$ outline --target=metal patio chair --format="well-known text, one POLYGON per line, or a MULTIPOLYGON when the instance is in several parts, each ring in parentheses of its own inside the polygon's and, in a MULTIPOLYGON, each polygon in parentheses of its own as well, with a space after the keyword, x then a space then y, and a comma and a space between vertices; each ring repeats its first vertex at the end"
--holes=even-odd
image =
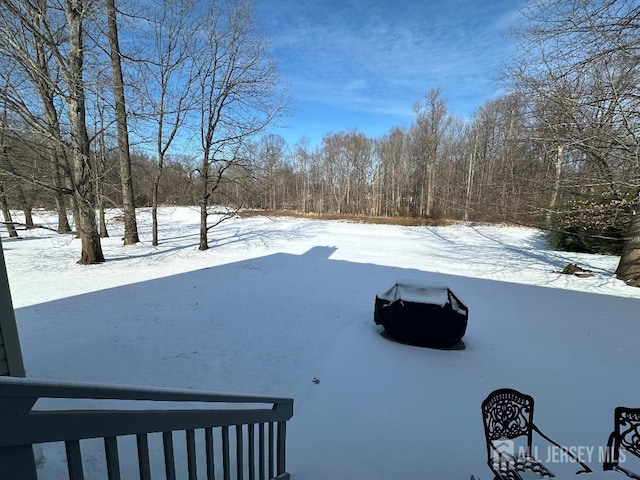
POLYGON ((640 458, 640 408, 616 407, 614 411, 614 430, 610 435, 607 444, 607 457, 603 463, 603 470, 613 470, 621 472, 633 479, 640 480, 640 474, 634 472, 619 465, 620 461, 620 450, 640 458))
POLYGON ((533 423, 534 403, 533 397, 512 389, 503 388, 493 391, 482 403, 482 411, 488 460, 488 465, 497 480, 522 480, 521 474, 528 471, 532 472, 541 478, 555 477, 554 473, 536 457, 533 447, 533 433, 535 432, 551 444, 560 449, 582 467, 577 473, 588 472, 592 471, 589 467, 578 459, 576 455, 547 436, 533 423), (515 451, 514 440, 525 440, 525 447, 519 451, 515 451))

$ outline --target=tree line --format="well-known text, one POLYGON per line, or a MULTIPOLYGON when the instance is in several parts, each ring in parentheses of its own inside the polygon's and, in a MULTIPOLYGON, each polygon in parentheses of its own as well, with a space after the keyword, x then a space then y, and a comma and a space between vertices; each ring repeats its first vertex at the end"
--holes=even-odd
POLYGON ((157 207, 161 204, 198 204, 201 212, 200 249, 208 249, 207 234, 217 223, 207 223, 212 206, 226 205, 230 216, 241 207, 295 210, 301 212, 459 219, 469 221, 507 221, 546 228, 560 247, 622 254, 616 275, 634 285, 640 284, 640 226, 638 215, 640 184, 640 7, 630 0, 530 0, 523 9, 523 20, 515 30, 519 52, 502 74, 506 93, 480 106, 469 120, 452 115, 439 87, 432 88, 415 103, 413 124, 372 139, 357 131, 327 133, 318 146, 303 138, 292 146, 266 130, 286 114, 290 100, 281 86, 265 40, 257 33, 249 5, 239 0, 216 1, 153 0, 154 8, 137 9, 132 2, 61 0, 2 1, 0 61, 0 199, 7 214, 9 205, 24 211, 27 224, 29 208, 42 205, 58 209, 60 232, 70 230, 67 212, 74 212, 78 233, 83 239, 83 264, 104 260, 96 252, 101 234, 107 234, 103 213, 105 206, 121 206, 125 218, 125 243, 136 242, 134 206, 151 206, 153 215, 153 244, 158 244, 157 207))

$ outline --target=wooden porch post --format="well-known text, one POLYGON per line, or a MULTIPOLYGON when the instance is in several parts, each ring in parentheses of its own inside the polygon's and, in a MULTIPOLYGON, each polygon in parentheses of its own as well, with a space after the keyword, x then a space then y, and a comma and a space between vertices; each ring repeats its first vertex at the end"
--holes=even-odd
MULTIPOLYGON (((1 239, 0 240, 0 375, 6 376, 25 377, 25 371, 12 302, 1 239)), ((4 478, 18 478, 26 480, 37 480, 36 467, 33 449, 31 445, 0 448, 0 475, 4 478)))
POLYGON ((15 318, 10 291, 1 239, 0 241, 0 375, 6 375, 20 377, 25 377, 25 371, 15 318))

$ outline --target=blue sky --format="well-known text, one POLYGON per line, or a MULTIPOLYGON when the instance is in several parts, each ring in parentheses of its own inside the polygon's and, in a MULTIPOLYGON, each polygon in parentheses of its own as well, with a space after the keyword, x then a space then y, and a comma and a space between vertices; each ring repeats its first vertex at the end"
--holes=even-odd
POLYGON ((292 144, 305 135, 317 146, 325 133, 357 130, 371 137, 380 137, 396 126, 409 126, 413 119, 412 105, 419 100, 432 88, 440 86, 451 113, 468 118, 479 105, 496 96, 500 88, 495 79, 513 51, 513 41, 509 35, 509 26, 519 18, 518 10, 524 0, 397 0, 393 1, 363 0, 253 0, 258 28, 270 38, 273 55, 294 99, 292 116, 286 119, 287 128, 273 130, 292 144))

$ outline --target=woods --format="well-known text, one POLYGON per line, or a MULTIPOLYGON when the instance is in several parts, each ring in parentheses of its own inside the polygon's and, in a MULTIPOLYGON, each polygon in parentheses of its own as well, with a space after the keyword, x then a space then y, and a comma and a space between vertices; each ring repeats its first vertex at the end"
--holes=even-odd
MULTIPOLYGON (((77 234, 82 240, 81 264, 104 262, 99 237, 108 235, 102 214, 105 206, 122 207, 125 227, 124 245, 139 242, 135 213, 136 197, 141 195, 133 170, 131 146, 132 137, 141 157, 146 157, 146 150, 159 153, 152 176, 151 200, 154 210, 158 207, 160 183, 171 143, 180 140, 178 157, 188 155, 183 179, 198 185, 199 194, 189 200, 201 205, 201 249, 207 249, 207 220, 211 194, 249 160, 244 154, 249 141, 286 112, 287 100, 265 42, 256 30, 250 5, 242 0, 216 1, 167 0, 142 8, 131 2, 68 0, 61 1, 0 1, 0 74, 4 84, 0 96, 2 107, 2 193, 9 206, 18 201, 30 227, 30 210, 36 206, 49 206, 53 195, 60 216, 59 232, 70 231, 66 212, 73 211, 77 234), (24 194, 25 184, 34 190, 32 200, 24 194), (199 148, 200 167, 191 162, 199 148)), ((153 242, 159 242, 156 217, 153 242)))
POLYGON ((632 285, 640 285, 640 70, 640 7, 630 0, 529 0, 522 12, 524 19, 514 31, 519 50, 503 73, 504 94, 480 105, 469 119, 452 115, 439 85, 425 85, 425 94, 414 103, 412 124, 395 128, 375 139, 356 130, 328 133, 315 145, 306 137, 291 145, 268 129, 287 115, 292 104, 270 54, 269 43, 257 30, 250 5, 243 1, 152 0, 146 9, 129 2, 67 0, 63 2, 0 0, 0 190, 7 226, 12 225, 9 208, 23 212, 26 225, 33 207, 56 208, 59 232, 70 232, 72 224, 82 240, 81 264, 101 262, 100 235, 108 234, 96 215, 106 207, 123 208, 126 245, 138 241, 134 206, 153 208, 152 244, 158 245, 157 206, 167 203, 200 206, 200 250, 208 249, 209 213, 222 205, 230 216, 240 208, 283 209, 307 213, 409 217, 516 223, 544 228, 556 247, 622 255, 616 275, 632 285))

